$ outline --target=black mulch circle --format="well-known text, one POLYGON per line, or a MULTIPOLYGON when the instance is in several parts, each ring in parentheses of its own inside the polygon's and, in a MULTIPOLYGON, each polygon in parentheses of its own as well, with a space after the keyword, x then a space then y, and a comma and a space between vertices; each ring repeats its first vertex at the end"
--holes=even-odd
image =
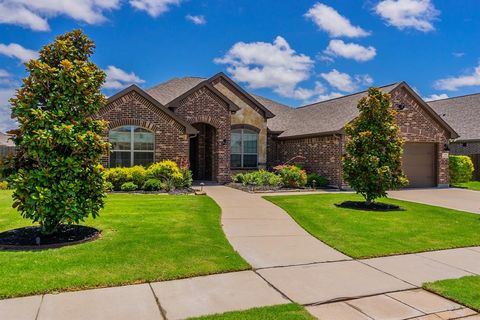
POLYGON ((395 205, 375 202, 376 203, 367 204, 366 202, 362 201, 346 201, 339 204, 335 204, 335 206, 343 208, 371 211, 402 211, 402 210, 399 206, 395 205))
POLYGON ((91 227, 76 225, 61 225, 56 233, 48 235, 41 234, 41 229, 39 226, 19 228, 0 233, 0 250, 40 250, 44 249, 55 248, 72 245, 94 240, 100 236, 100 230, 91 227))

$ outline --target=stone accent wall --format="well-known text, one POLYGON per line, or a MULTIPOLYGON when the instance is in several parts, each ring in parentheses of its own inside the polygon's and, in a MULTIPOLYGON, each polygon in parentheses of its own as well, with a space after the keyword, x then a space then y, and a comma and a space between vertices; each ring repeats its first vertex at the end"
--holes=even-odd
MULTIPOLYGON (((105 139, 108 140, 108 130, 125 125, 136 125, 150 130, 155 133, 155 161, 167 160, 172 160, 182 165, 188 165, 188 156, 189 138, 184 127, 160 109, 136 93, 132 91, 110 103, 103 107, 98 113, 98 117, 109 122, 108 129, 104 134, 105 139)), ((102 156, 102 162, 107 168, 109 163, 109 155, 102 156)))
POLYGON ((341 155, 343 147, 343 137, 339 135, 332 135, 293 139, 279 139, 270 134, 269 137, 269 167, 285 163, 295 157, 300 157, 291 162, 302 165, 308 172, 315 172, 329 179, 330 185, 338 187, 342 185, 342 174, 341 155))
POLYGON ((258 163, 259 169, 263 169, 266 167, 267 157, 267 120, 264 111, 258 108, 241 93, 227 82, 220 78, 215 82, 213 84, 216 89, 226 96, 241 109, 231 116, 231 125, 241 125, 246 124, 255 127, 260 131, 258 137, 258 163))
POLYGON ((230 173, 230 161, 231 117, 229 107, 226 103, 206 87, 202 87, 181 100, 173 111, 190 124, 205 123, 215 127, 215 137, 213 147, 213 177, 215 181, 222 183, 228 182, 231 178, 230 173))
POLYGON ((391 93, 394 106, 402 105, 406 108, 402 110, 397 110, 397 122, 400 126, 401 130, 401 135, 406 142, 431 142, 437 144, 437 185, 448 185, 449 181, 448 160, 449 152, 444 150, 444 146, 449 143, 450 134, 427 112, 407 90, 401 88, 395 90, 391 93))

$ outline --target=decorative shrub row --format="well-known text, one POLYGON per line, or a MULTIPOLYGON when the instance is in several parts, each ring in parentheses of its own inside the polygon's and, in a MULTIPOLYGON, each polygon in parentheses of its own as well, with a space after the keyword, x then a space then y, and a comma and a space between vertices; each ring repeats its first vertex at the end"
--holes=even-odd
POLYGON ((450 181, 452 184, 457 183, 469 182, 472 178, 474 167, 473 163, 470 157, 468 156, 451 155, 449 158, 449 165, 450 181))
POLYGON ((192 183, 192 172, 185 168, 180 168, 174 161, 166 160, 151 165, 147 168, 142 166, 109 168, 105 170, 104 176, 106 181, 105 186, 108 191, 133 191, 137 190, 154 191, 171 191, 177 189, 185 189, 191 187, 192 183))
POLYGON ((275 172, 270 172, 265 170, 261 170, 245 173, 241 173, 237 174, 232 177, 233 182, 240 183, 244 185, 268 186, 275 187, 301 188, 306 186, 315 187, 326 187, 328 184, 328 179, 315 173, 306 174, 306 171, 295 165, 282 165, 274 168, 275 172))

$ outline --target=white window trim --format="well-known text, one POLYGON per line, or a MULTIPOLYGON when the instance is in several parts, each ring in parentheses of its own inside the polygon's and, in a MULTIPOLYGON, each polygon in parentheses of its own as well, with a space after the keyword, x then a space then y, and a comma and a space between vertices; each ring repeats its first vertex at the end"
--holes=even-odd
MULTIPOLYGON (((116 152, 129 152, 130 154, 130 167, 135 166, 134 160, 134 156, 135 152, 152 153, 154 157, 153 158, 154 162, 155 160, 155 136, 154 132, 146 128, 134 125, 124 125, 126 126, 121 126, 114 128, 109 131, 109 135, 110 135, 110 131, 112 131, 119 128, 125 127, 129 127, 130 129, 130 149, 128 150, 117 149, 113 149, 112 148, 111 153, 116 152), (151 150, 135 150, 134 147, 134 142, 135 144, 134 137, 134 132, 136 128, 141 128, 153 134, 154 140, 153 145, 153 149, 151 150)), ((109 165, 110 163, 110 157, 109 159, 109 165)))
POLYGON ((232 169, 254 169, 258 168, 258 148, 259 134, 253 130, 244 128, 236 128, 238 129, 233 129, 232 132, 240 130, 241 132, 241 152, 239 153, 235 153, 231 152, 232 155, 240 155, 241 165, 240 167, 232 167, 232 169), (256 148, 257 152, 253 153, 248 153, 244 152, 244 131, 248 131, 248 133, 254 133, 256 136, 256 148), (244 155, 256 155, 256 163, 255 167, 245 167, 244 164, 244 155))

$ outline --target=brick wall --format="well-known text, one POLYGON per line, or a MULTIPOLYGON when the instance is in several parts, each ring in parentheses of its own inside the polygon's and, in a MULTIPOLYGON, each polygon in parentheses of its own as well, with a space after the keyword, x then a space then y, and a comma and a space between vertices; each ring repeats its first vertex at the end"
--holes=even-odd
POLYGON ((301 157, 291 162, 302 165, 308 172, 315 172, 328 178, 331 185, 336 186, 341 186, 341 156, 343 140, 342 136, 338 135, 333 135, 294 139, 276 139, 274 135, 269 134, 268 158, 270 167, 287 162, 297 156, 301 157))
POLYGON ((391 94, 394 106, 402 105, 406 107, 402 110, 398 110, 397 117, 397 122, 400 126, 401 130, 401 135, 406 142, 429 142, 437 144, 437 183, 440 185, 449 185, 448 158, 448 151, 444 151, 444 145, 449 143, 449 134, 438 122, 434 120, 408 91, 402 88, 394 90, 391 94))
POLYGON ((231 176, 230 169, 230 153, 231 125, 231 115, 228 105, 206 87, 202 87, 197 90, 180 101, 174 112, 191 124, 202 123, 208 124, 215 128, 213 147, 213 179, 222 183, 230 181, 231 176))
MULTIPOLYGON (((135 92, 132 91, 110 103, 103 107, 98 114, 98 117, 109 122, 108 126, 108 130, 118 127, 125 125, 136 125, 150 130, 155 133, 155 161, 159 161, 169 159, 181 164, 188 164, 188 157, 189 139, 184 127, 175 120, 135 92)), ((102 157, 102 163, 108 167, 108 154, 102 157)), ((108 141, 108 131, 104 135, 108 141)))

